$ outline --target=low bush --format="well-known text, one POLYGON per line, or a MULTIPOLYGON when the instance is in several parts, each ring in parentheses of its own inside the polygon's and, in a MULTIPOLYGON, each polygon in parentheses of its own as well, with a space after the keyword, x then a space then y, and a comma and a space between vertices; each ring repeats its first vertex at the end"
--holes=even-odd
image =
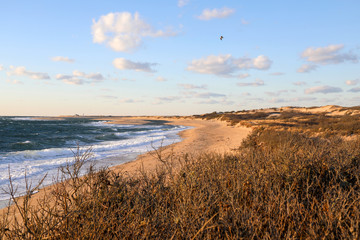
POLYGON ((62 172, 65 179, 55 186, 36 207, 31 207, 27 201, 23 203, 14 198, 17 210, 22 213, 18 220, 11 220, 12 213, 2 220, 0 226, 0 233, 3 238, 14 239, 201 239, 339 239, 358 239, 360 230, 360 140, 345 141, 338 137, 314 137, 304 134, 286 131, 272 131, 259 128, 247 137, 235 153, 222 155, 216 154, 204 154, 197 158, 185 155, 180 159, 181 167, 178 171, 173 171, 170 160, 161 158, 162 165, 154 172, 131 177, 105 169, 95 172, 90 168, 87 176, 79 177, 79 170, 88 155, 77 152, 75 165, 63 168, 62 172))

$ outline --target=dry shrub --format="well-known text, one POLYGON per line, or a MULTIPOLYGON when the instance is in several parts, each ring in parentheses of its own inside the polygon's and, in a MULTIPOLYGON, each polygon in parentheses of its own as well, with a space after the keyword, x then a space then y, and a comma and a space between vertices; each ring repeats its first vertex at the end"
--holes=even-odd
MULTIPOLYGON (((23 218, 23 223, 11 224, 5 220, 0 223, 2 237, 10 239, 206 239, 342 239, 358 239, 360 229, 360 187, 360 140, 345 141, 337 137, 322 138, 286 131, 275 132, 262 129, 257 129, 247 138, 236 153, 223 155, 215 154, 204 154, 196 158, 185 154, 180 160, 181 166, 180 170, 174 171, 166 158, 160 157, 162 164, 154 173, 144 173, 136 177, 129 177, 121 173, 116 174, 106 169, 96 172, 91 169, 85 177, 78 177, 80 167, 87 156, 76 154, 77 161, 74 167, 65 167, 62 172, 68 179, 63 181, 35 208, 26 208, 23 218)), ((20 210, 26 207, 19 206, 20 210)))

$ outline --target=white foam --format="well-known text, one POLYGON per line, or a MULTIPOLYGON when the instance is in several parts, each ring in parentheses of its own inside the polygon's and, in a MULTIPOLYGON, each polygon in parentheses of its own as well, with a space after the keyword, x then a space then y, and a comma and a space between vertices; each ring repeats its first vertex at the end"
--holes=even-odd
MULTIPOLYGON (((74 160, 74 155, 70 148, 53 148, 42 150, 31 150, 6 153, 0 156, 0 188, 5 189, 9 183, 9 168, 14 185, 18 187, 18 195, 22 195, 25 191, 25 185, 24 181, 25 173, 29 181, 33 181, 33 185, 43 177, 48 172, 48 176, 44 183, 46 185, 51 184, 54 178, 58 173, 58 168, 74 160)), ((100 142, 96 144, 82 146, 82 149, 85 150, 91 147, 94 159, 97 167, 102 167, 120 164, 133 160, 138 155, 152 150, 161 146, 165 146, 181 140, 177 133, 188 128, 183 126, 178 126, 164 130, 164 125, 156 126, 148 126, 140 125, 135 128, 149 128, 147 131, 117 133, 115 134, 127 136, 127 139, 115 141, 100 142)), ((10 197, 6 194, 0 192, 0 200, 6 200, 10 197)), ((103 122, 97 126, 108 125, 103 122)), ((133 125, 126 126, 133 128, 133 125)), ((117 128, 122 125, 116 125, 117 128)))

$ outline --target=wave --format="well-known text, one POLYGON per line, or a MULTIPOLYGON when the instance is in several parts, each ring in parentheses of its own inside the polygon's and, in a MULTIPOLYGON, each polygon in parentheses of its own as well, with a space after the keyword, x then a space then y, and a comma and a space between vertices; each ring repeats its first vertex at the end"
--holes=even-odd
MULTIPOLYGON (((100 141, 90 144, 83 144, 79 147, 84 150, 92 148, 92 158, 96 163, 96 167, 107 167, 120 164, 135 159, 137 155, 150 151, 161 146, 165 146, 177 142, 181 140, 177 133, 190 127, 182 126, 149 125, 116 125, 116 129, 123 128, 124 132, 117 132, 107 133, 117 138, 109 141, 100 141), (134 129, 137 131, 132 131, 134 129)), ((19 188, 18 195, 24 194, 24 179, 25 175, 34 183, 47 173, 49 176, 45 182, 46 185, 51 183, 58 172, 58 168, 74 160, 73 150, 77 145, 72 145, 73 149, 69 147, 43 149, 41 150, 29 150, 13 152, 8 152, 0 155, 0 188, 6 188, 9 182, 9 172, 12 177, 13 183, 19 188)), ((108 127, 106 122, 95 123, 99 126, 111 128, 111 123, 108 127)), ((8 199, 8 195, 1 193, 0 200, 8 199)), ((32 144, 31 141, 24 141, 18 144, 32 144)))

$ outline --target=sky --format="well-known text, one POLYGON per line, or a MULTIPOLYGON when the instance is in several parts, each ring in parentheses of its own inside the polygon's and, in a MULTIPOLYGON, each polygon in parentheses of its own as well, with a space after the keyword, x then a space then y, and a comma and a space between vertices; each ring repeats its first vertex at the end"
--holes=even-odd
POLYGON ((220 1, 206 0, 166 0, 150 1, 146 0, 120 1, 17 0, 11 1, 0 0, 0 116, 50 116, 79 114, 94 115, 188 115, 212 112, 233 111, 288 106, 319 106, 328 105, 355 106, 360 105, 360 0, 305 0, 301 1, 259 0, 224 0, 220 1))

